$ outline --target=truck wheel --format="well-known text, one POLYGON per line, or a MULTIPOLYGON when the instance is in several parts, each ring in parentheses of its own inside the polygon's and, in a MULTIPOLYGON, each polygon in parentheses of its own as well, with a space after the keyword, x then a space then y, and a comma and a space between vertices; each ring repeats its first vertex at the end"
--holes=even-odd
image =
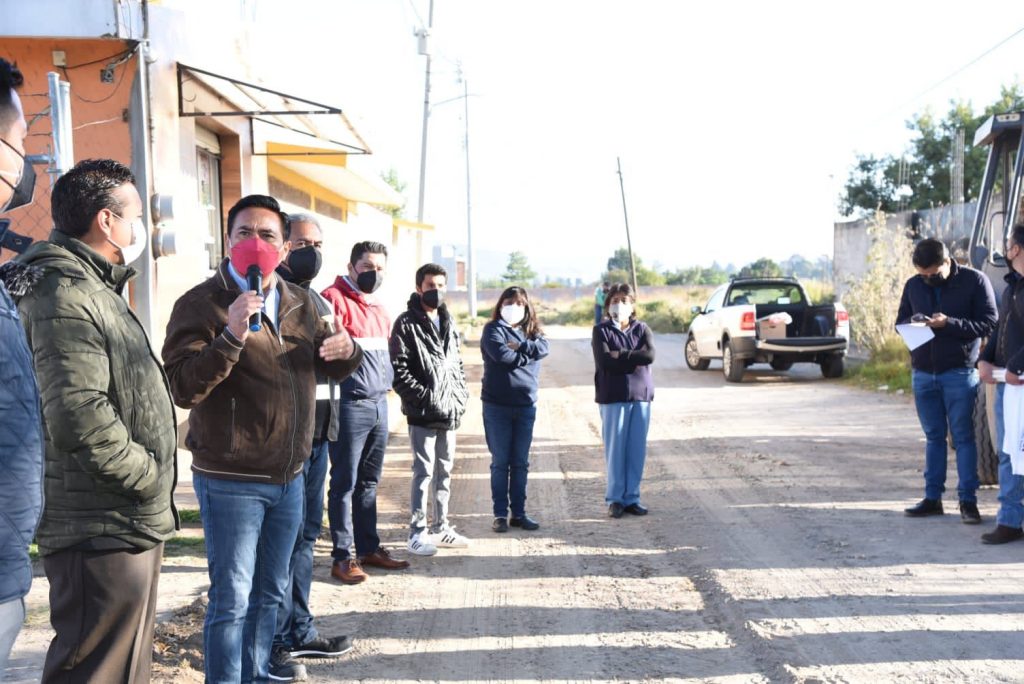
POLYGON ((990 424, 988 417, 989 392, 985 389, 991 386, 981 384, 978 389, 973 415, 974 432, 978 456, 978 474, 981 485, 998 484, 998 473, 999 451, 994 445, 995 437, 990 429, 990 424))
POLYGON ((687 365, 691 370, 702 371, 707 370, 710 363, 710 359, 700 357, 695 340, 692 335, 688 337, 685 347, 685 360, 687 365))
POLYGON ((793 360, 777 359, 773 359, 770 364, 773 370, 780 371, 787 371, 791 369, 793 365, 793 360))
POLYGON ((824 378, 840 378, 843 374, 844 366, 843 357, 838 355, 832 355, 825 358, 821 363, 821 371, 824 378))
POLYGON ((731 341, 726 340, 723 346, 723 370, 725 377, 728 382, 741 382, 745 371, 745 365, 743 360, 735 359, 731 341))

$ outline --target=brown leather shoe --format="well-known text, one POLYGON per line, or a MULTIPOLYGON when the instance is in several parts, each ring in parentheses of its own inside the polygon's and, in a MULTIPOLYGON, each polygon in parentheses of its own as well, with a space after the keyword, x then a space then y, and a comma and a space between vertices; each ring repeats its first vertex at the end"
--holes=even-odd
POLYGON ((351 559, 347 560, 337 561, 333 562, 331 573, 332 577, 345 584, 358 584, 364 582, 368 577, 367 573, 363 570, 358 560, 351 559))
POLYGON ((411 566, 408 561, 395 559, 390 554, 384 547, 380 547, 372 553, 361 557, 360 560, 364 565, 378 567, 386 569, 405 569, 411 566))

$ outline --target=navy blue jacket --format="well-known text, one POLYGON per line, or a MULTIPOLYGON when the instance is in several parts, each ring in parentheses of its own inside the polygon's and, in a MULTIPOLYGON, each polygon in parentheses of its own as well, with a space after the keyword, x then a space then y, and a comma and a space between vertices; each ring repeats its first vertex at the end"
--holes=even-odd
POLYGON ((1008 273, 1004 278, 1007 284, 1000 301, 999 320, 981 353, 980 358, 996 366, 1005 368, 1018 375, 1024 374, 1024 277, 1016 273, 1008 273))
POLYGON ((5 285, 10 285, 12 295, 22 296, 40 276, 42 271, 9 261, 0 270, 0 604, 20 598, 28 593, 32 578, 32 571, 28 548, 34 536, 42 509, 43 441, 40 401, 31 354, 17 309, 5 285))
POLYGON ((531 406, 537 402, 540 366, 540 360, 549 355, 548 341, 542 335, 529 340, 520 328, 514 327, 499 319, 485 324, 480 343, 484 364, 481 399, 486 402, 507 406, 531 406), (508 345, 509 341, 518 343, 518 349, 513 350, 508 345))
POLYGON ((920 276, 911 277, 905 284, 897 316, 897 324, 909 323, 912 315, 918 313, 929 315, 943 312, 948 318, 945 327, 932 329, 936 337, 911 352, 911 364, 914 369, 929 373, 938 373, 957 368, 973 367, 978 359, 981 339, 991 334, 997 324, 997 313, 994 292, 989 279, 982 272, 951 262, 950 276, 945 283, 938 287, 929 286, 920 276))
POLYGON ((595 362, 595 378, 596 402, 600 404, 622 403, 633 401, 651 402, 654 397, 654 387, 650 367, 656 357, 652 331, 644 322, 632 320, 625 330, 621 330, 616 322, 606 320, 593 328, 592 345, 595 362), (611 357, 611 352, 618 352, 617 358, 611 357))

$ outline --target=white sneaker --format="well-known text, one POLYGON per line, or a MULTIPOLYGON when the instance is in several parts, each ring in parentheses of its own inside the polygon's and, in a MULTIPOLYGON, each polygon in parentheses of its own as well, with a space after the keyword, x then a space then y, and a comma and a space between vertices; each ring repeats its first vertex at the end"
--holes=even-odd
POLYGON ((408 551, 416 555, 427 556, 431 556, 437 554, 437 547, 428 541, 425 532, 420 532, 411 535, 408 541, 407 546, 408 551))
POLYGON ((453 527, 447 527, 431 535, 433 541, 438 547, 453 548, 465 548, 469 546, 470 540, 464 536, 456 532, 453 527))

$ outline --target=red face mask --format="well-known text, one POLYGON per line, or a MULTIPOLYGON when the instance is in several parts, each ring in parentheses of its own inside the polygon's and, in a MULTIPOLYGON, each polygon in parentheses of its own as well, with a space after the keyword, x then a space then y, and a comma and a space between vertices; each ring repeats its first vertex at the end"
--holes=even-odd
POLYGON ((232 246, 230 252, 232 265, 240 275, 245 276, 250 266, 257 265, 263 275, 271 274, 280 262, 279 250, 271 244, 259 238, 254 237, 239 242, 232 246))

